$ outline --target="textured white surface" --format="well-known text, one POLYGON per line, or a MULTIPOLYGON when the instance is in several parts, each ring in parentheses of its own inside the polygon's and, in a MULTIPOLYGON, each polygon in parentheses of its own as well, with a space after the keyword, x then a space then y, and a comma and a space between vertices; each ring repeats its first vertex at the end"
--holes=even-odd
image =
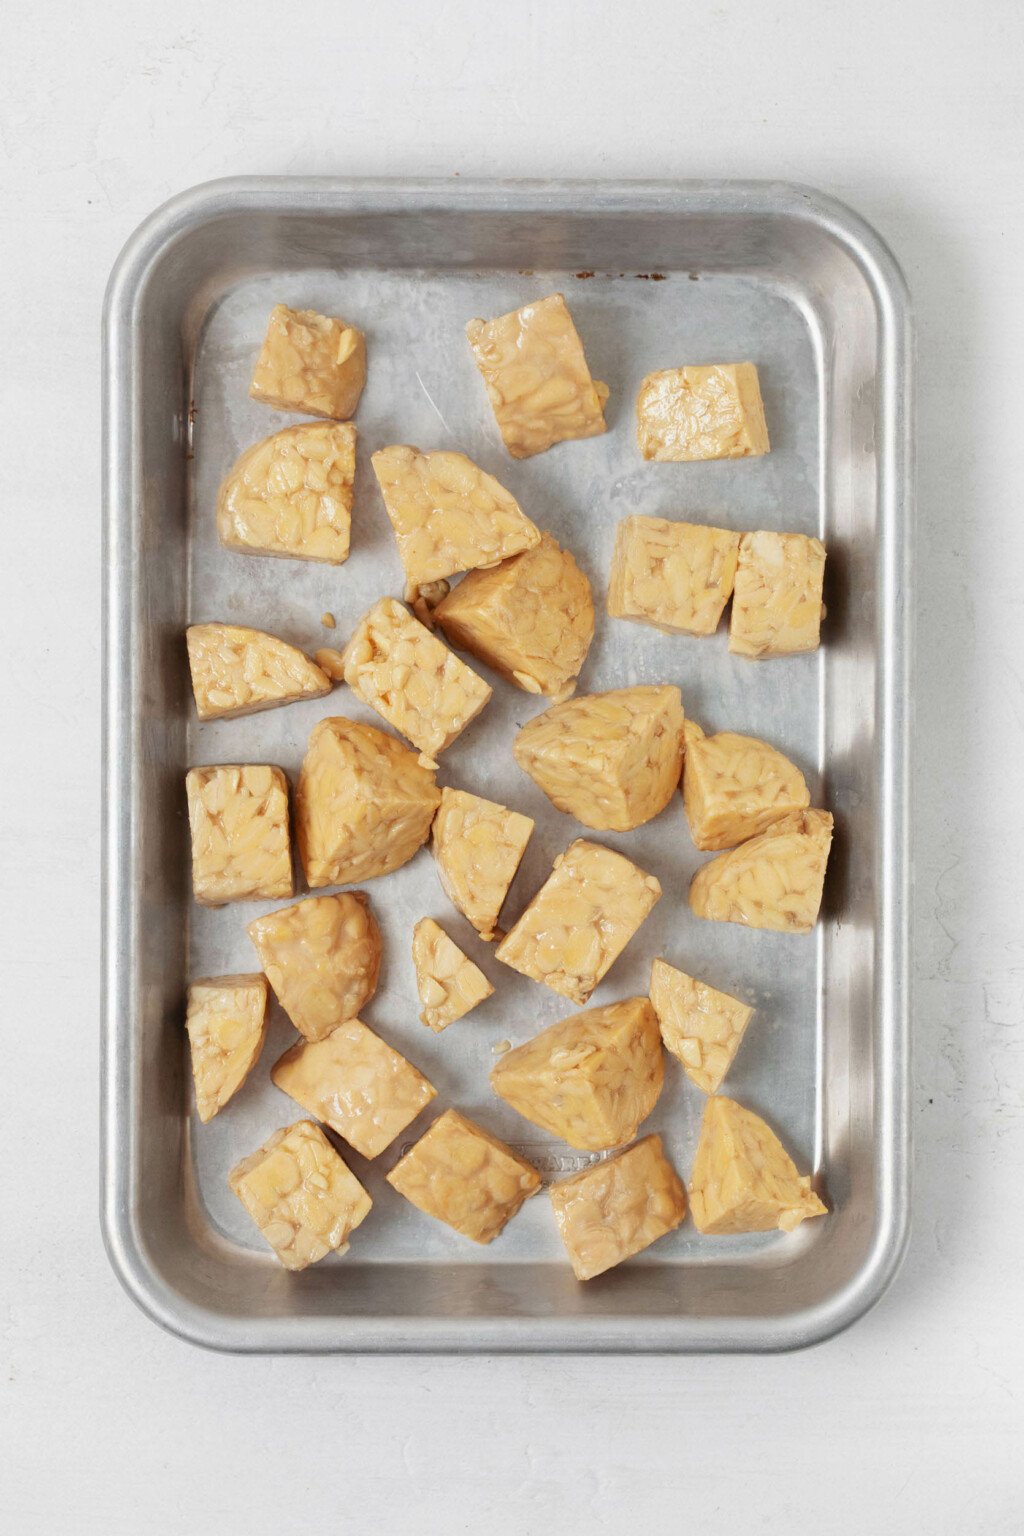
POLYGON ((1024 712, 1020 404, 1024 12, 1011 0, 973 7, 809 0, 689 5, 419 3, 162 5, 112 0, 87 16, 68 3, 9 10, 0 57, 0 264, 5 290, 2 626, 9 654, 0 825, 5 996, 0 1151, 7 1178, 0 1256, 0 1498, 14 1532, 281 1532, 311 1521, 345 1531, 529 1533, 548 1531, 1018 1532, 1024 1407, 1021 1180, 1024 1169, 1024 946, 1020 870, 1024 712), (849 1334, 806 1355, 777 1359, 234 1359, 205 1355, 162 1335, 122 1297, 102 1255, 97 1222, 98 314, 104 279, 123 239, 150 208, 179 188, 223 173, 272 171, 461 174, 742 175, 804 179, 845 197, 887 235, 907 271, 919 317, 919 603, 914 831, 916 840, 915 1229, 907 1265, 885 1302, 849 1334))

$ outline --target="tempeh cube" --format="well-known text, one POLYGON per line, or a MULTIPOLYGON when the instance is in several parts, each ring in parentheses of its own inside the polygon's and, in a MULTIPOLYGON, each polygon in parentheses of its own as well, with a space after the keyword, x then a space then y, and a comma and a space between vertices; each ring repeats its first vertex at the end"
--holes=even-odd
POLYGON ((250 389, 251 398, 283 410, 343 421, 353 416, 366 380, 366 349, 364 333, 342 320, 310 310, 294 310, 279 304, 271 312, 263 345, 256 363, 250 389))
POLYGON ((577 839, 555 862, 551 875, 496 950, 497 959, 583 1006, 597 986, 662 895, 660 883, 622 855, 590 841, 577 839))
POLYGON ((810 1176, 801 1176, 776 1135, 760 1117, 729 1098, 714 1095, 707 1100, 690 1185, 690 1202, 695 1225, 705 1235, 724 1235, 771 1230, 792 1231, 806 1219, 826 1214, 828 1209, 812 1188, 810 1176))
POLYGON ((714 633, 733 590, 740 538, 737 531, 647 516, 629 516, 618 523, 609 581, 607 605, 609 615, 647 624, 671 634, 706 636, 714 633))
POLYGON ((346 1253, 349 1235, 363 1221, 373 1205, 370 1197, 321 1130, 309 1120, 303 1120, 275 1132, 258 1150, 237 1164, 228 1175, 229 1185, 286 1269, 300 1271, 332 1252, 346 1253))
POLYGON ((407 1060, 358 1019, 349 1019, 322 1040, 298 1044, 286 1052, 271 1069, 273 1083, 345 1140, 363 1156, 371 1160, 383 1152, 437 1094, 431 1083, 407 1060))
POLYGON ((355 883, 388 873, 410 860, 427 838, 440 797, 432 768, 427 768, 413 751, 379 729, 338 716, 322 720, 312 731, 296 789, 296 835, 309 887, 355 883))
POLYGON ((441 802, 433 824, 432 848, 442 886, 451 901, 487 941, 494 938, 500 911, 534 829, 534 820, 502 805, 467 792, 446 787, 441 791, 441 802))
POLYGON ((592 379, 581 342, 563 294, 556 293, 489 321, 474 318, 466 328, 476 364, 483 378, 501 435, 511 456, 520 459, 535 455, 564 440, 589 438, 607 431, 602 409, 608 397, 607 385, 592 379))
POLYGON ((675 686, 645 685, 577 697, 555 705, 526 724, 514 739, 513 752, 518 765, 531 776, 556 807, 594 829, 623 831, 637 828, 659 814, 671 800, 679 784, 684 752, 684 716, 679 690, 675 686))
POLYGON ((394 445, 377 451, 371 457, 409 585, 418 587, 476 567, 491 566, 538 543, 540 535, 536 527, 523 513, 516 499, 494 478, 461 453, 453 451, 425 452, 407 445, 394 445))
POLYGON ((381 598, 364 617, 343 652, 344 679, 358 696, 427 755, 433 757, 448 747, 485 706, 493 690, 394 598, 381 598))
POLYGON ((833 817, 825 811, 810 809, 786 815, 758 836, 704 864, 692 879, 689 896, 691 909, 699 917, 742 924, 754 928, 797 933, 809 933, 817 921, 833 829, 833 817))
POLYGON ((665 1046, 682 1064, 690 1080, 707 1094, 716 1093, 732 1063, 754 1011, 750 1006, 695 979, 661 959, 654 959, 651 973, 650 995, 665 1046))
POLYGON ((434 618, 449 639, 525 691, 560 699, 571 694, 593 638, 595 617, 590 583, 570 553, 544 532, 538 545, 490 570, 471 571, 436 607, 434 618))
POLYGON ((189 626, 185 633, 193 690, 199 719, 203 721, 252 714, 304 698, 314 698, 328 693, 332 686, 330 677, 301 651, 274 636, 252 628, 216 623, 189 626))
POLYGON ((414 1206, 479 1244, 491 1243, 528 1197, 536 1193, 542 1181, 535 1168, 501 1141, 453 1109, 442 1114, 387 1175, 388 1182, 414 1206))
POLYGON ((195 899, 203 905, 216 906, 235 901, 290 897, 294 890, 289 831, 287 782, 281 769, 271 765, 211 765, 190 770, 185 779, 192 846, 192 876, 195 899))
POLYGON ((307 898, 292 906, 272 912, 249 923, 248 931, 267 977, 281 1005, 299 1032, 309 1041, 321 1040, 347 1019, 355 1017, 376 990, 382 954, 381 933, 362 891, 307 898))
POLYGON ((577 1279, 585 1281, 593 1278, 636 1254, 679 1226, 686 1214, 686 1194, 684 1186, 664 1153, 660 1136, 654 1134, 568 1178, 555 1183, 548 1189, 558 1226, 577 1279))
POLYGON ((825 613, 822 597, 826 551, 819 539, 803 535, 761 531, 742 535, 731 616, 729 649, 732 653, 753 659, 802 653, 816 649, 820 642, 820 625, 825 613))
POLYGON ((188 987, 186 1025, 189 1038, 197 1108, 200 1121, 206 1123, 225 1106, 245 1081, 260 1055, 266 1034, 268 991, 266 978, 259 974, 243 974, 198 979, 188 987))
POLYGON ((661 461, 688 461, 730 459, 767 454, 770 448, 756 366, 750 362, 704 366, 688 366, 654 372, 643 378, 637 400, 638 442, 643 459, 661 461))
POLYGON ((418 991, 423 1010, 420 1015, 421 1022, 437 1034, 464 1016, 493 993, 494 988, 483 973, 463 952, 433 919, 422 919, 415 925, 412 948, 418 991))
POLYGON ((759 739, 730 732, 707 736, 690 721, 683 777, 684 805, 695 847, 705 852, 730 848, 765 831, 773 822, 809 806, 810 796, 806 782, 797 767, 779 751, 759 739))
POLYGON ((227 548, 241 553, 322 562, 339 565, 348 559, 355 465, 356 427, 349 425, 300 424, 283 430, 253 445, 240 456, 219 490, 216 519, 219 539, 227 548))
POLYGON ((660 1097, 664 1076, 662 1045, 655 1011, 647 997, 633 997, 605 1007, 592 1009, 557 1022, 501 1058, 492 1070, 490 1080, 495 1092, 526 1118, 580 1150, 602 1151, 628 1143, 660 1097))

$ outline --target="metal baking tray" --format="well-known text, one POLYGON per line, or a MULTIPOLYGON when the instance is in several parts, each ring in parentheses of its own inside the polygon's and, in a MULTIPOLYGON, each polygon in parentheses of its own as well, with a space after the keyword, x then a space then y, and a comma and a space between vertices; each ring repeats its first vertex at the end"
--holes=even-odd
MULTIPOLYGON (((103 1062, 103 1227, 112 1264, 131 1295, 155 1320, 192 1341, 229 1350, 666 1351, 783 1349, 819 1341, 856 1319, 884 1291, 902 1256, 908 1216, 906 973, 907 636, 911 330, 905 285, 889 251, 856 214, 817 192, 779 183, 526 183, 249 179, 203 185, 163 206, 133 236, 112 273, 105 309, 106 705, 103 1062), (263 626, 311 650, 336 638, 319 627, 329 609, 343 638, 376 595, 402 592, 401 568, 368 463, 369 449, 394 440, 460 448, 501 478, 533 518, 571 548, 592 579, 600 622, 580 686, 589 691, 646 680, 678 683, 688 712, 706 726, 761 734, 795 758, 838 823, 822 921, 812 937, 789 937, 697 921, 684 899, 697 856, 678 799, 640 832, 604 838, 660 877, 666 894, 593 998, 594 1005, 645 990, 655 954, 755 1003, 757 1012, 726 1089, 767 1116, 825 1192, 832 1214, 793 1233, 702 1239, 689 1222, 634 1261, 583 1287, 572 1279, 544 1196, 531 1200, 497 1243, 480 1249, 409 1207, 383 1180, 401 1145, 371 1164, 349 1156, 376 1203, 348 1254, 292 1276, 279 1267, 224 1183, 230 1165, 300 1111, 269 1083, 268 1067, 294 1035, 278 1011, 259 1068, 233 1103, 205 1128, 193 1118, 182 1007, 190 977, 255 967, 244 924, 264 906, 200 910, 191 900, 183 776, 192 762, 275 761, 294 777, 314 720, 332 712, 373 719, 348 692, 249 718, 199 726, 192 710, 183 638, 188 621, 220 619, 263 626), (239 452, 289 419, 249 400, 246 386, 268 312, 276 301, 348 316, 369 333, 370 377, 357 417, 361 444, 351 558, 342 568, 242 557, 219 548, 212 518, 217 485, 239 452), (828 546, 825 641, 818 654, 751 665, 728 656, 725 633, 697 642, 610 620, 601 611, 616 521, 635 511, 820 534, 828 546), (462 331, 468 318, 498 314, 556 288, 566 292, 595 375, 610 383, 609 433, 514 464, 504 452, 462 331), (640 377, 657 366, 749 358, 759 365, 773 447, 769 457, 735 463, 649 465, 636 453, 632 405, 640 377)), ((386 973, 365 1018, 435 1081, 441 1106, 456 1104, 554 1173, 582 1163, 491 1095, 486 1077, 502 1039, 518 1042, 571 1010, 564 1000, 501 966, 444 899, 427 851, 369 889, 386 934, 386 973), (435 1038, 419 1024, 409 946, 414 919, 436 915, 492 977, 498 991, 472 1016, 435 1038)), ((492 705, 443 757, 440 781, 479 789, 535 816, 538 826, 504 914, 513 919, 580 827, 554 810, 511 760, 510 734, 543 704, 496 680, 492 705)), ((665 1092, 650 1122, 686 1176, 704 1100, 671 1061, 665 1092)))

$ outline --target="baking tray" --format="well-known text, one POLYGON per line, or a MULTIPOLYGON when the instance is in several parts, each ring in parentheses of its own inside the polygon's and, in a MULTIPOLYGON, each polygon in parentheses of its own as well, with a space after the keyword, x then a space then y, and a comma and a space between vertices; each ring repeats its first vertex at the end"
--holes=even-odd
MULTIPOLYGON (((201 186, 162 207, 132 236, 111 277, 105 309, 106 708, 103 1061, 103 1226, 112 1264, 131 1295, 162 1325, 198 1343, 233 1350, 768 1350, 811 1344, 850 1323, 880 1296, 898 1266, 907 1227, 906 849, 910 319, 904 284, 890 253, 856 214, 814 191, 783 184, 496 183, 246 179, 201 186), (660 877, 666 895, 593 998, 594 1005, 644 990, 656 954, 752 1001, 758 1010, 726 1088, 772 1120, 803 1167, 814 1169, 833 1211, 795 1233, 702 1239, 689 1222, 633 1262, 583 1287, 571 1277, 544 1197, 531 1201, 492 1247, 480 1249, 415 1211, 384 1183, 384 1172, 428 1121, 429 1113, 375 1164, 349 1158, 377 1203, 349 1253, 295 1277, 281 1270, 224 1184, 229 1166, 300 1111, 269 1084, 268 1067, 295 1035, 277 1011, 261 1064, 237 1099, 205 1128, 193 1118, 182 1006, 191 976, 254 968, 244 925, 263 905, 201 910, 191 902, 183 777, 191 762, 274 761, 294 776, 313 722, 331 712, 374 719, 347 691, 252 718, 198 725, 192 710, 182 633, 188 621, 218 619, 264 626, 310 650, 331 640, 319 620, 330 609, 343 638, 376 595, 402 592, 401 569, 368 464, 368 450, 392 440, 461 448, 504 481, 532 517, 572 548, 593 582, 600 618, 582 689, 671 680, 704 727, 762 734, 795 758, 838 823, 821 924, 810 938, 761 933, 695 920, 684 898, 696 862, 679 800, 636 834, 601 836, 660 877), (248 400, 247 383, 269 309, 276 301, 346 315, 368 331, 371 371, 358 416, 361 444, 351 558, 343 568, 248 558, 218 548, 212 517, 217 484, 241 449, 290 420, 248 400), (817 654, 754 665, 728 657, 725 633, 697 642, 606 619, 601 612, 615 522, 637 512, 820 534, 829 547, 824 644, 817 654), (566 292, 596 376, 610 382, 609 434, 514 464, 504 452, 462 332, 468 317, 494 315, 557 288, 566 292), (656 366, 742 358, 758 362, 774 451, 762 460, 696 465, 644 465, 634 445, 633 401, 640 376, 656 366)), ((565 1001, 503 967, 444 900, 428 852, 369 890, 386 935, 386 973, 365 1018, 431 1077, 443 1106, 455 1103, 554 1173, 583 1162, 491 1096, 486 1077, 502 1039, 518 1042, 570 1010, 565 1001), (419 1025, 408 941, 414 920, 436 915, 493 978, 498 992, 472 1016, 435 1038, 419 1025)), ((535 816, 538 826, 504 914, 514 918, 579 827, 554 810, 510 758, 509 737, 543 703, 497 681, 492 705, 443 757, 440 781, 481 790, 535 816)), ((686 1174, 704 1100, 670 1060, 666 1090, 651 1121, 686 1174)))

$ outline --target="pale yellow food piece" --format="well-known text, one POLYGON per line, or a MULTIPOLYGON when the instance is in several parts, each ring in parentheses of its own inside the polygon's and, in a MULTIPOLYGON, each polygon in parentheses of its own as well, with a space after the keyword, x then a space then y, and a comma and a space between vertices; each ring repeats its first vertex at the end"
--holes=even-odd
POLYGON ((198 979, 188 987, 186 1025, 189 1038, 197 1108, 200 1121, 206 1123, 229 1101, 242 1085, 259 1057, 266 1034, 268 991, 266 978, 258 973, 198 979))
POLYGON ((372 1206, 372 1200, 318 1126, 304 1119, 287 1128, 279 1129, 255 1152, 238 1163, 229 1174, 227 1182, 286 1269, 300 1271, 332 1252, 346 1253, 349 1235, 365 1218, 372 1206))
POLYGON ((675 686, 645 685, 577 697, 553 706, 526 724, 514 738, 513 751, 517 763, 539 786, 557 807, 593 829, 626 831, 640 826, 659 814, 671 800, 679 783, 684 751, 684 716, 679 690, 675 686))
POLYGON ((569 552, 545 533, 536 547, 503 563, 493 570, 470 572, 436 608, 435 619, 448 638, 525 691, 560 699, 571 695, 594 635, 594 608, 590 583, 569 552))
POLYGON ((633 997, 605 1007, 595 1008, 559 1021, 503 1056, 490 1073, 493 1090, 527 1119, 581 1150, 602 1151, 631 1141, 642 1121, 651 1113, 661 1092, 664 1078, 662 1044, 654 1009, 647 997, 633 997))
POLYGON ((805 1219, 827 1214, 827 1208, 812 1188, 810 1176, 801 1176, 779 1140, 762 1119, 734 1101, 718 1095, 708 1098, 690 1184, 690 1207, 697 1230, 712 1236, 771 1230, 792 1231, 805 1219))
POLYGON ((695 979, 661 959, 654 959, 651 974, 650 995, 665 1046, 682 1064, 689 1078, 707 1094, 716 1093, 732 1063, 754 1011, 750 1006, 695 979))
POLYGON ((427 768, 414 752, 381 730, 339 716, 321 720, 312 731, 296 789, 295 804, 296 835, 308 884, 312 889, 332 884, 356 883, 390 872, 408 861, 426 840, 440 799, 433 768, 427 768))
POLYGON ((500 911, 534 829, 533 819, 482 797, 446 787, 442 790, 440 806, 433 824, 432 847, 441 883, 450 900, 487 941, 494 938, 500 911))
POLYGON ((689 366, 650 373, 642 382, 637 399, 638 443, 643 459, 662 461, 688 461, 730 459, 767 454, 770 448, 756 366, 748 363, 689 366))
POLYGON ((421 1022, 436 1033, 467 1014, 495 991, 483 973, 463 952, 433 919, 422 919, 415 925, 412 948, 418 991, 423 1010, 420 1015, 421 1022))
POLYGON ((440 580, 418 584, 407 584, 404 595, 405 600, 414 614, 426 628, 433 630, 434 626, 434 614, 437 607, 450 591, 450 583, 446 580, 440 580))
POLYGON ((195 899, 203 905, 216 906, 235 901, 290 897, 294 890, 289 829, 287 780, 279 767, 249 764, 209 766, 191 769, 185 778, 192 849, 192 876, 195 899))
POLYGON ((359 1019, 349 1019, 322 1040, 297 1044, 285 1053, 271 1069, 273 1083, 345 1140, 364 1157, 371 1159, 382 1153, 436 1096, 436 1089, 406 1058, 389 1046, 359 1019))
POLYGON ((538 543, 540 534, 508 491, 462 453, 451 451, 422 452, 412 446, 394 445, 374 452, 372 461, 409 585, 421 586, 473 568, 491 566, 538 543))
POLYGON ((216 516, 218 535, 225 547, 242 553, 341 564, 348 558, 355 464, 356 430, 354 426, 302 424, 285 429, 253 445, 241 455, 220 488, 216 516))
POLYGON ((754 659, 808 652, 819 647, 821 621, 825 614, 822 596, 826 551, 819 539, 803 535, 761 531, 742 535, 730 623, 730 653, 754 659))
POLYGON ((578 839, 556 859, 551 875, 496 950, 497 959, 582 1006, 661 897, 661 883, 622 855, 590 841, 578 839))
POLYGON ((595 1165, 552 1185, 549 1192, 559 1231, 577 1279, 587 1281, 635 1255, 680 1225, 686 1214, 686 1194, 684 1186, 664 1154, 660 1136, 651 1135, 595 1165))
POLYGON ((359 698, 431 758, 447 748, 485 706, 493 690, 394 598, 381 598, 364 617, 343 652, 344 678, 359 698))
POLYGON ((609 615, 647 624, 671 634, 706 636, 714 634, 733 590, 741 535, 731 530, 646 516, 629 516, 618 523, 609 581, 607 606, 609 615))
POLYGON ((343 421, 353 416, 366 381, 366 347, 364 333, 343 320, 322 315, 312 310, 294 310, 279 304, 272 310, 263 345, 256 363, 250 390, 251 398, 283 410, 343 421))
POLYGON ((342 652, 332 647, 325 647, 316 651, 315 659, 316 664, 332 682, 344 682, 344 658, 342 652))
POLYGON ((589 438, 607 431, 602 409, 608 397, 607 386, 591 377, 581 341, 562 293, 556 293, 489 321, 472 319, 466 329, 477 366, 482 375, 501 435, 511 456, 520 459, 535 455, 564 440, 589 438))
POLYGON ((330 691, 332 679, 297 648, 265 632, 240 626, 215 623, 190 626, 185 633, 193 691, 200 721, 252 714, 304 698, 318 697, 330 691))
POLYGON ((830 813, 811 809, 793 813, 772 824, 765 832, 701 866, 691 882, 689 898, 691 908, 698 917, 743 924, 753 928, 802 933, 810 932, 818 918, 834 822, 830 813))
POLYGON ((389 1183, 417 1208, 478 1243, 489 1244, 541 1184, 540 1176, 532 1165, 497 1138, 455 1110, 444 1112, 386 1176, 389 1183))
POLYGON ((712 736, 694 735, 687 743, 683 779, 684 805, 695 847, 705 852, 730 848, 765 831, 774 821, 810 806, 810 793, 801 772, 782 753, 759 739, 730 732, 722 732, 712 736))
POLYGON ((321 1040, 339 1025, 355 1016, 376 991, 382 954, 381 934, 365 893, 360 891, 309 898, 256 919, 247 928, 268 979, 280 1003, 299 1032, 309 1041, 321 1040))

